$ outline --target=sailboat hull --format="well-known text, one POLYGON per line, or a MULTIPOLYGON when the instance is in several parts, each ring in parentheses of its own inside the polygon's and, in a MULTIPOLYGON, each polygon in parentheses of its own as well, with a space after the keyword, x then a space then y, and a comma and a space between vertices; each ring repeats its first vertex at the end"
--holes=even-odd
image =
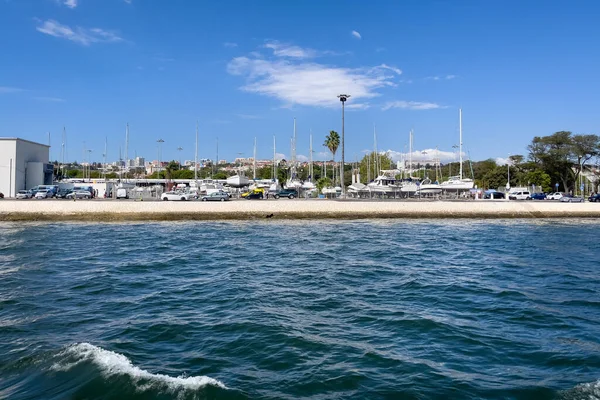
POLYGON ((250 181, 246 176, 238 175, 233 175, 235 176, 228 177, 226 181, 229 186, 234 187, 239 187, 248 186, 250 181))

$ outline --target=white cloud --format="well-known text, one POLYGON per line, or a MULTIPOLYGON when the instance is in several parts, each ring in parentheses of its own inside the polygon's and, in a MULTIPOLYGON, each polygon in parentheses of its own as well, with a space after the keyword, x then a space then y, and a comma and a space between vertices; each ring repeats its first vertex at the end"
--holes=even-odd
POLYGON ((309 160, 310 159, 306 156, 301 154, 296 155, 297 161, 302 162, 308 162, 309 160))
POLYGON ((408 101, 395 101, 391 102, 387 102, 382 109, 384 111, 394 108, 406 109, 411 110, 426 110, 442 108, 443 107, 435 103, 424 102, 408 101))
POLYGON ((332 156, 331 153, 332 152, 326 151, 316 152, 317 159, 322 160, 330 160, 332 156))
POLYGON ((499 166, 501 166, 512 165, 512 161, 508 158, 497 157, 495 160, 496 164, 499 166))
POLYGON ((65 102, 65 100, 61 98, 53 97, 37 96, 39 97, 34 97, 32 98, 39 101, 50 102, 65 102))
POLYGON ((35 28, 40 32, 56 37, 67 39, 85 46, 88 46, 93 43, 99 43, 103 42, 107 43, 123 41, 124 40, 115 33, 98 28, 94 28, 88 29, 80 27, 73 29, 54 20, 47 20, 35 28))
POLYGON ((281 153, 276 153, 275 155, 275 159, 277 160, 281 160, 283 159, 287 160, 287 158, 285 154, 281 153))
POLYGON ((0 94, 7 93, 16 93, 21 92, 24 90, 20 88, 12 87, 0 86, 0 94))
POLYGON ((358 39, 362 39, 362 37, 360 33, 358 31, 354 30, 351 32, 352 36, 353 36, 358 39))
POLYGON ((132 0, 124 0, 125 3, 130 4, 132 3, 132 0))
POLYGON ((444 79, 450 80, 456 78, 456 75, 446 75, 446 78, 444 79))
MULTIPOLYGON (((268 60, 260 57, 248 57, 244 56, 235 58, 229 62, 227 69, 230 74, 244 76, 247 80, 246 84, 241 89, 248 92, 255 93, 279 99, 287 106, 295 104, 324 107, 339 107, 339 101, 336 96, 342 93, 349 93, 352 97, 346 105, 349 109, 355 100, 372 98, 381 95, 376 90, 381 88, 396 86, 395 77, 403 71, 395 67, 382 64, 378 66, 366 68, 348 68, 338 67, 301 60, 311 55, 312 50, 300 49, 295 46, 279 47, 271 48, 279 52, 285 59, 268 60)), ((365 108, 365 104, 354 108, 365 108)))
POLYGON ((55 0, 56 3, 64 5, 72 9, 76 8, 78 4, 78 0, 55 0))
POLYGON ((224 42, 223 45, 224 47, 233 48, 238 46, 238 44, 233 42, 224 42))
MULTIPOLYGON (((426 149, 422 150, 414 150, 411 157, 413 162, 429 163, 433 164, 438 160, 442 163, 453 162, 458 159, 458 153, 454 152, 444 151, 436 149, 426 149)), ((390 149, 383 153, 387 154, 393 161, 400 161, 404 158, 404 159, 408 160, 410 154, 396 151, 390 149)))
POLYGON ((354 103, 345 105, 346 110, 347 109, 354 110, 365 110, 370 108, 372 106, 368 103, 354 103))
POLYGON ((285 43, 282 43, 278 41, 268 41, 264 46, 264 47, 272 50, 274 55, 279 57, 302 58, 312 58, 317 56, 318 54, 315 50, 302 48, 298 46, 285 43))

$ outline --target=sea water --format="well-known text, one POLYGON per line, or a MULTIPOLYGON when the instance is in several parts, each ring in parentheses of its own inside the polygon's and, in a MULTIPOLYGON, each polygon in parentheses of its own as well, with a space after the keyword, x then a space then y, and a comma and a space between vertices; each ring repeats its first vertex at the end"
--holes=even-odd
POLYGON ((26 224, 0 224, 0 399, 537 399, 600 399, 600 255, 598 220, 417 220, 324 222, 267 220, 250 222, 80 224, 68 223, 26 224))

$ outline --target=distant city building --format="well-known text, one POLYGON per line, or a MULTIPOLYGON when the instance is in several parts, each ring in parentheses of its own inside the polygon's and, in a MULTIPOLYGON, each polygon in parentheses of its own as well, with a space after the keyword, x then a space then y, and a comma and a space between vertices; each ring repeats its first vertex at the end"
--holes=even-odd
POLYGON ((142 157, 137 157, 134 159, 134 163, 133 166, 136 167, 144 167, 145 165, 145 159, 142 157))
POLYGON ((227 164, 227 160, 223 159, 219 160, 218 164, 220 165, 223 164, 227 164))

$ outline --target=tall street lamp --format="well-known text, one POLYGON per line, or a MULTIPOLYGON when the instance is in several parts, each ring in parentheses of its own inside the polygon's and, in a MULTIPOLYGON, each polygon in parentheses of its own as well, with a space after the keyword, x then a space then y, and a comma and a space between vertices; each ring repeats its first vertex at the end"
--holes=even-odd
POLYGON ((352 96, 345 94, 341 94, 337 96, 342 103, 342 144, 341 163, 341 167, 340 180, 342 191, 342 198, 345 198, 345 194, 346 190, 344 182, 344 177, 345 155, 345 131, 344 120, 345 102, 352 96))

